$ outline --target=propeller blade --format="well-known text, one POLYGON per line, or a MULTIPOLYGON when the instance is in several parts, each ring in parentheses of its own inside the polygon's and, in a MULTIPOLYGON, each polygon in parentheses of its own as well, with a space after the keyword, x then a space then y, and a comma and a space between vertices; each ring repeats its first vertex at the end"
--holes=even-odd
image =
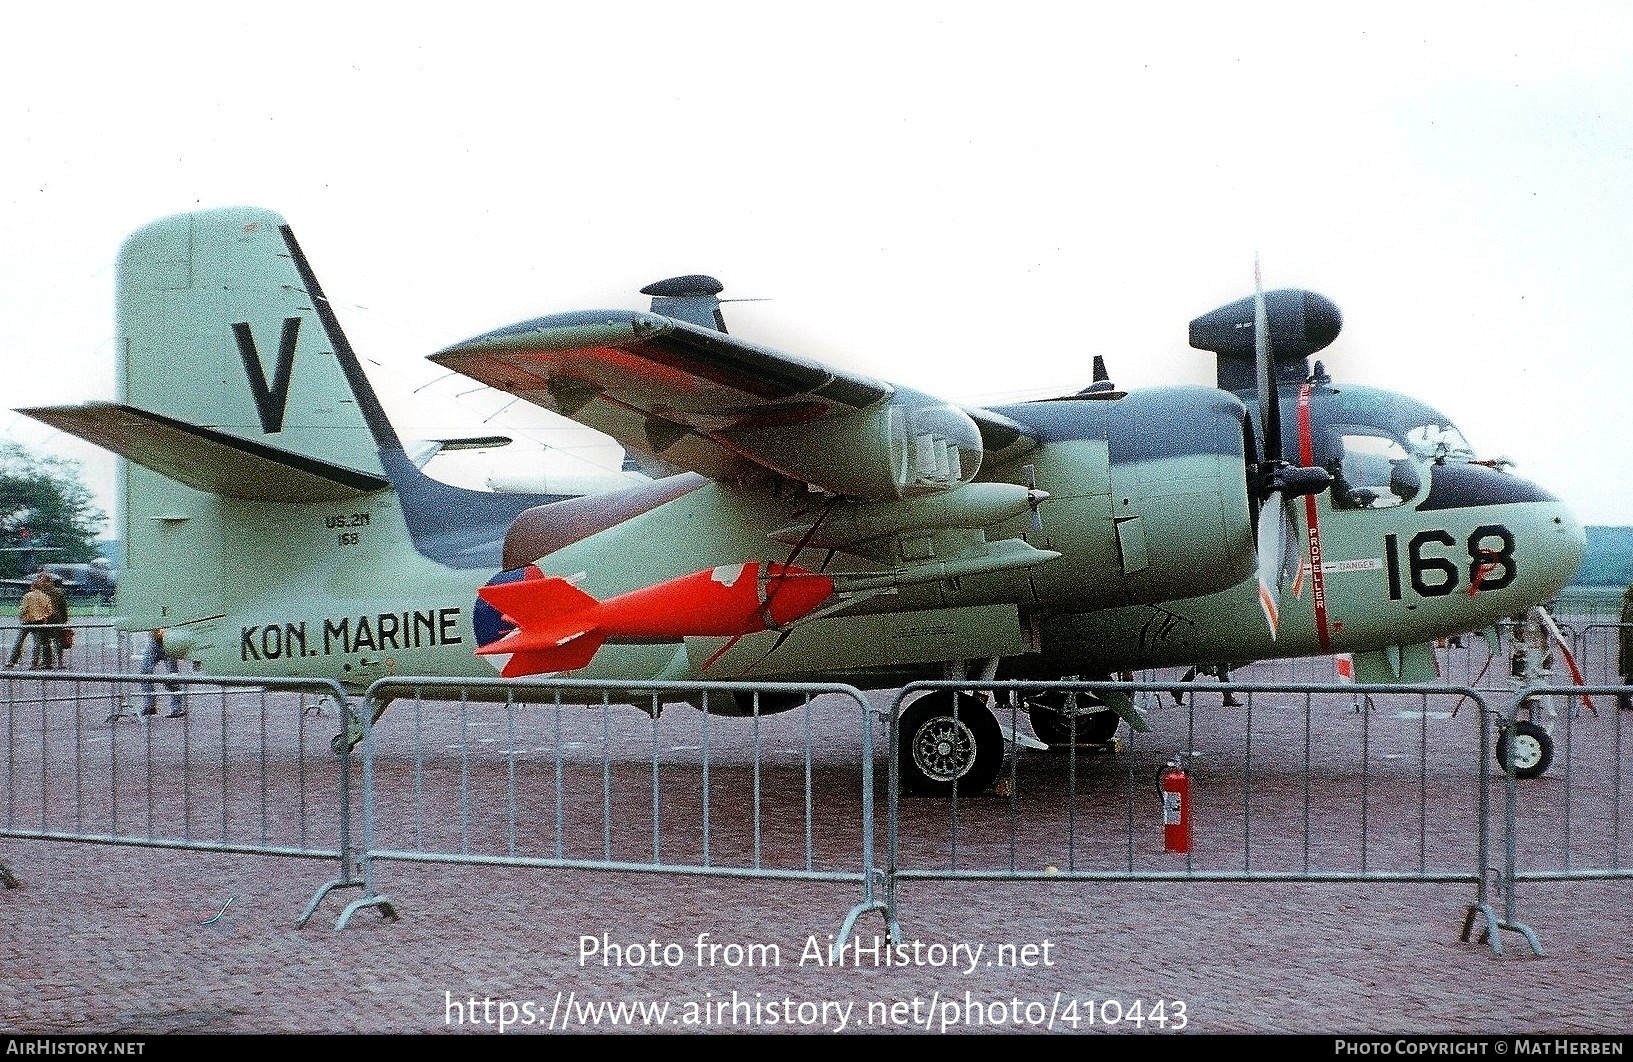
POLYGON ((1279 595, 1282 576, 1286 513, 1280 491, 1269 494, 1262 505, 1257 533, 1257 573, 1260 604, 1265 616, 1272 640, 1276 640, 1279 624, 1279 595))
MULTIPOLYGON (((1254 347, 1261 451, 1260 468, 1267 471, 1281 460, 1279 415, 1270 344, 1267 304, 1264 296, 1259 259, 1256 252, 1254 263, 1254 347)), ((1257 536, 1257 570, 1259 597, 1272 640, 1276 638, 1279 626, 1279 598, 1283 572, 1283 554, 1286 538, 1286 515, 1281 490, 1272 488, 1261 496, 1257 536)))
POLYGON ((1289 495, 1284 498, 1283 505, 1284 509, 1282 550, 1281 587, 1291 584, 1296 588, 1300 583, 1304 565, 1303 546, 1297 510, 1297 502, 1293 496, 1289 495))
POLYGON ((1259 261, 1256 253, 1254 267, 1254 329, 1257 393, 1260 416, 1262 459, 1266 463, 1283 461, 1279 406, 1270 336, 1267 305, 1262 285, 1259 261))
POLYGON ((1277 635, 1281 589, 1291 582, 1296 595, 1302 587, 1304 567, 1303 547, 1295 499, 1326 490, 1332 476, 1322 467, 1294 467, 1284 458, 1278 384, 1271 341, 1267 302, 1263 288, 1258 254, 1254 260, 1254 348, 1261 452, 1253 472, 1254 495, 1259 504, 1257 534, 1259 594, 1273 641, 1277 635))

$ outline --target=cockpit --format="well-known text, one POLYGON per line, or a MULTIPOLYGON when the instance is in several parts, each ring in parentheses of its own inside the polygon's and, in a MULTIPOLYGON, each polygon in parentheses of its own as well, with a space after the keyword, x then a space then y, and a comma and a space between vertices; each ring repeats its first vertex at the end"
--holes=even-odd
POLYGON ((1421 479, 1411 454, 1396 440, 1375 434, 1340 431, 1338 438, 1341 457, 1324 465, 1333 477, 1331 496, 1334 507, 1344 509, 1367 509, 1391 507, 1411 500, 1421 489, 1421 479))
POLYGON ((1334 508, 1360 511, 1409 505, 1418 512, 1500 504, 1558 501, 1534 484, 1501 469, 1505 462, 1480 460, 1459 429, 1441 412, 1406 395, 1364 386, 1334 387, 1321 362, 1311 359, 1336 339, 1343 323, 1336 304, 1316 293, 1300 289, 1282 289, 1239 300, 1192 320, 1189 327, 1190 346, 1216 354, 1216 386, 1239 397, 1251 411, 1242 424, 1245 451, 1266 458, 1256 406, 1260 370, 1268 367, 1277 387, 1281 427, 1277 457, 1296 467, 1320 466, 1333 478, 1327 493, 1334 508), (1261 367, 1260 309, 1269 328, 1263 348, 1271 353, 1270 365, 1261 367), (1307 385, 1309 403, 1295 401, 1307 385))
POLYGON ((1341 389, 1321 388, 1311 396, 1312 445, 1316 462, 1333 475, 1332 504, 1339 509, 1367 509, 1388 508, 1412 501, 1420 495, 1434 465, 1450 462, 1466 463, 1475 460, 1475 454, 1458 428, 1444 414, 1407 396, 1367 387, 1345 387, 1341 389))
POLYGON ((1460 430, 1448 422, 1442 422, 1423 424, 1407 429, 1405 433, 1406 444, 1415 457, 1425 461, 1436 462, 1447 460, 1470 461, 1476 460, 1475 452, 1465 439, 1460 430))

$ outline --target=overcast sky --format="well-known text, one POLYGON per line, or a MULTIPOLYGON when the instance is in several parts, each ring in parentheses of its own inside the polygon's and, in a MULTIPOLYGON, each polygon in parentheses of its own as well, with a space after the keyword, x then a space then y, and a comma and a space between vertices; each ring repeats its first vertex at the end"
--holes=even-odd
MULTIPOLYGON (((1311 287, 1341 306, 1346 328, 1323 358, 1333 379, 1401 389, 1448 412, 1482 455, 1512 457, 1517 471, 1570 501, 1585 524, 1633 524, 1625 456, 1633 452, 1626 337, 1633 317, 1633 6, 1584 3, 1186 5, 827 3, 811 5, 676 3, 357 5, 295 1, 245 12, 225 4, 32 5, 7 9, 0 73, 0 409, 113 397, 113 263, 122 238, 152 218, 202 207, 261 205, 288 218, 405 435, 434 434, 484 398, 449 380, 423 391, 447 399, 430 412, 397 397, 440 374, 423 357, 456 340, 544 312, 647 304, 640 286, 679 273, 711 273, 747 303, 725 308, 734 334, 955 399, 984 404, 1079 390, 1099 353, 1122 388, 1213 380, 1212 358, 1185 345, 1189 319, 1250 292, 1256 253, 1268 288, 1311 287)), ((80 459, 94 488, 110 491, 112 461, 15 413, 0 412, 0 434, 80 459)))

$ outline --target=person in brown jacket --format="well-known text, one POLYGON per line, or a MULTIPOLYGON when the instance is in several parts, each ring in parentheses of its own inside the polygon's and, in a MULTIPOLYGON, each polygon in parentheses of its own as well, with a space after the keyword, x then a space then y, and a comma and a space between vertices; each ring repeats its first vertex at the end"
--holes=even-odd
POLYGON ((42 667, 51 668, 56 666, 56 639, 52 631, 28 629, 53 622, 56 607, 45 588, 51 584, 50 577, 42 571, 35 578, 29 590, 24 594, 19 607, 19 618, 22 624, 6 668, 15 668, 20 660, 25 640, 32 634, 35 639, 31 667, 37 669, 42 667))

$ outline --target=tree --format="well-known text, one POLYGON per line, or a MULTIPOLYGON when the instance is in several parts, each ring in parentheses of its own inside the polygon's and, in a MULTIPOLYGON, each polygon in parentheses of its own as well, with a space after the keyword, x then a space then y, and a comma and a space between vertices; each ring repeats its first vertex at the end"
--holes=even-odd
POLYGON ((0 545, 7 548, 0 556, 0 565, 8 576, 26 574, 25 568, 48 562, 88 562, 97 556, 96 540, 106 522, 106 515, 95 506, 92 491, 84 484, 77 461, 52 456, 40 457, 16 442, 0 442, 0 545), (31 558, 27 552, 30 548, 41 551, 31 558))

